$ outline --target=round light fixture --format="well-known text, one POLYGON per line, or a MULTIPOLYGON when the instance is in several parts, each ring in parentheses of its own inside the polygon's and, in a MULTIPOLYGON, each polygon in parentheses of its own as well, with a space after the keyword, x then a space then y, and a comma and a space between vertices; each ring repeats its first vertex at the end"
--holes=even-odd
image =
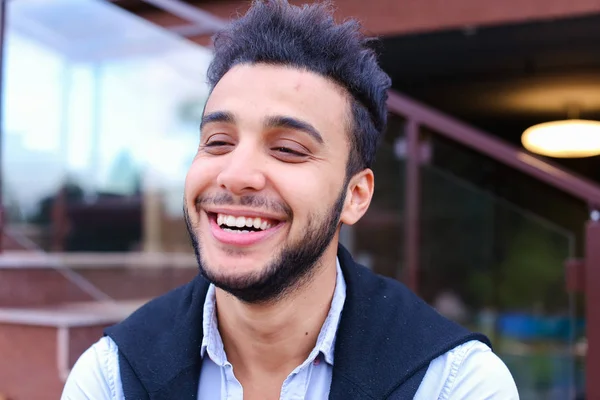
POLYGON ((600 121, 585 120, 577 119, 570 119, 568 120, 556 121, 538 124, 531 127, 524 131, 521 140, 524 147, 528 150, 534 153, 546 156, 558 158, 580 158, 600 155, 600 121))

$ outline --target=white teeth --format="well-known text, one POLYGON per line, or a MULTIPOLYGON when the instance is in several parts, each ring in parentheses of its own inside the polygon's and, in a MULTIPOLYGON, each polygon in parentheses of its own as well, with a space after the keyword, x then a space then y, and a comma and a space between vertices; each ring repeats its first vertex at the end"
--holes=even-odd
POLYGON ((236 230, 227 228, 223 228, 223 230, 229 232, 239 234, 250 233, 250 231, 244 230, 236 230))
POLYGON ((236 217, 232 216, 226 216, 225 219, 224 224, 228 225, 229 226, 236 226, 236 217))
POLYGON ((228 215, 222 214, 218 214, 216 220, 217 224, 223 227, 224 230, 239 233, 249 233, 253 231, 234 229, 228 229, 225 227, 234 227, 239 228, 248 227, 248 228, 252 227, 255 229, 265 230, 271 228, 272 224, 267 221, 257 217, 256 218, 239 216, 239 217, 228 215))

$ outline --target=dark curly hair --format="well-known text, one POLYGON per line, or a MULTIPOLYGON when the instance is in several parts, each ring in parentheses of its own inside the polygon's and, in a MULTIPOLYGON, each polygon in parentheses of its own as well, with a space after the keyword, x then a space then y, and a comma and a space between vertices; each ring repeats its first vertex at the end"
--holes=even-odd
POLYGON ((369 45, 371 40, 364 36, 357 21, 350 20, 340 24, 335 23, 329 2, 294 7, 285 0, 254 0, 250 10, 242 17, 234 21, 214 38, 214 58, 208 70, 208 80, 211 90, 234 65, 260 63, 290 66, 314 72, 332 80, 347 90, 351 97, 351 110, 350 137, 351 149, 347 166, 348 177, 366 168, 370 168, 374 160, 377 146, 387 123, 387 91, 391 85, 390 77, 378 66, 376 54, 369 45))

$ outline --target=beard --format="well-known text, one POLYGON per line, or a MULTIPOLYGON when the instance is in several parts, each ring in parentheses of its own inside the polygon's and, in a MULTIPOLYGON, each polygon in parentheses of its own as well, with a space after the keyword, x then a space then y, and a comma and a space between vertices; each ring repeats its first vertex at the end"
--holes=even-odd
MULTIPOLYGON (((259 271, 241 276, 228 276, 215 272, 215 268, 208 266, 202 254, 201 241, 190 220, 187 206, 184 206, 184 216, 201 274, 204 278, 217 287, 231 294, 241 301, 252 304, 261 304, 274 302, 297 289, 305 282, 309 281, 316 270, 323 254, 331 243, 340 224, 340 217, 345 199, 347 186, 346 182, 333 205, 329 208, 324 216, 309 215, 304 237, 297 243, 287 243, 270 262, 259 271)), ((268 205, 271 209, 285 210, 287 215, 292 217, 291 209, 287 205, 252 196, 243 196, 240 203, 244 205, 268 205)), ((235 205, 234 198, 226 193, 215 197, 198 199, 197 204, 226 205, 235 205)))

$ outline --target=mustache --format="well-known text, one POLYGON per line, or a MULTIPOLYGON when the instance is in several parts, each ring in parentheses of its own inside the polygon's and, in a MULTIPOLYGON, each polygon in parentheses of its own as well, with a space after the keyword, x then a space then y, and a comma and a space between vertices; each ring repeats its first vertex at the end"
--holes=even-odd
POLYGON ((284 214, 291 220, 293 213, 290 207, 285 203, 281 201, 267 198, 262 196, 254 195, 235 196, 235 197, 228 193, 218 193, 220 194, 206 195, 201 195, 196 200, 196 205, 205 206, 242 206, 271 211, 280 214, 284 214))

